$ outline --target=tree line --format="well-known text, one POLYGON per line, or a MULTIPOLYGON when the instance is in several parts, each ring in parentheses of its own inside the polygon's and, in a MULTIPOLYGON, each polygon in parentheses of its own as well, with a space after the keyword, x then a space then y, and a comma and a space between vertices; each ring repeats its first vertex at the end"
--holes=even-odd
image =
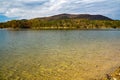
POLYGON ((0 28, 5 28, 20 29, 108 29, 115 28, 113 29, 117 28, 120 28, 120 21, 118 20, 95 20, 79 19, 67 19, 51 20, 41 19, 37 18, 39 19, 24 20, 14 20, 2 23, 0 23, 0 28))

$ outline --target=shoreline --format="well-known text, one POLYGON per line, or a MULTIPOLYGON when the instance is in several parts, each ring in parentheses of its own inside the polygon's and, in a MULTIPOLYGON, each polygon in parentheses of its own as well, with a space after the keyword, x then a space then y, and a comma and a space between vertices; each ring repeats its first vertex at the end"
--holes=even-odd
POLYGON ((65 31, 70 30, 74 30, 87 31, 120 31, 119 27, 118 29, 63 29, 65 28, 61 29, 28 29, 30 28, 26 29, 22 29, 21 27, 21 29, 17 28, 19 29, 9 28, 0 28, 0 30, 5 30, 18 31, 22 31, 35 30, 39 31, 40 30, 67 30, 65 31))

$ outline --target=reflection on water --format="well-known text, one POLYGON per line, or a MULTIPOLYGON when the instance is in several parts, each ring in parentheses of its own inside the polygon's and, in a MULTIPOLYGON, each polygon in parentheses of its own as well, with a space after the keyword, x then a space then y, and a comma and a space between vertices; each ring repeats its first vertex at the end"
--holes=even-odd
POLYGON ((61 30, 63 31, 53 30, 48 31, 50 30, 43 31, 45 30, 39 31, 14 31, 0 30, 0 80, 90 80, 97 79, 97 80, 105 76, 105 74, 110 72, 111 70, 120 65, 120 52, 120 32, 118 31, 83 31, 73 30, 69 31, 61 30))

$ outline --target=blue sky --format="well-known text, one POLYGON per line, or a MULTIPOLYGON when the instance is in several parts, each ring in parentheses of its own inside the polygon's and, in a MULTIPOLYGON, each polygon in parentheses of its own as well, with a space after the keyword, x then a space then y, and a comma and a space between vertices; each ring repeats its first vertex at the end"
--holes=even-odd
POLYGON ((2 22, 14 19, 29 19, 39 17, 51 16, 52 15, 64 13, 81 14, 99 14, 104 15, 113 19, 119 19, 120 21, 120 0, 0 0, 0 22, 2 22))

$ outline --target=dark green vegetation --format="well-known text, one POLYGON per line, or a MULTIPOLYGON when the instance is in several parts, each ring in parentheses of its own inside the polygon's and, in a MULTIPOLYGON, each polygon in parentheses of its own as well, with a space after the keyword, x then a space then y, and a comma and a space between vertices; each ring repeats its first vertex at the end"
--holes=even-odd
POLYGON ((77 15, 65 14, 61 14, 59 15, 52 16, 50 17, 38 18, 27 20, 14 20, 3 23, 0 23, 0 28, 6 28, 21 29, 107 29, 116 28, 120 28, 120 21, 118 20, 113 20, 104 16, 100 15, 91 15, 87 14, 77 15))

